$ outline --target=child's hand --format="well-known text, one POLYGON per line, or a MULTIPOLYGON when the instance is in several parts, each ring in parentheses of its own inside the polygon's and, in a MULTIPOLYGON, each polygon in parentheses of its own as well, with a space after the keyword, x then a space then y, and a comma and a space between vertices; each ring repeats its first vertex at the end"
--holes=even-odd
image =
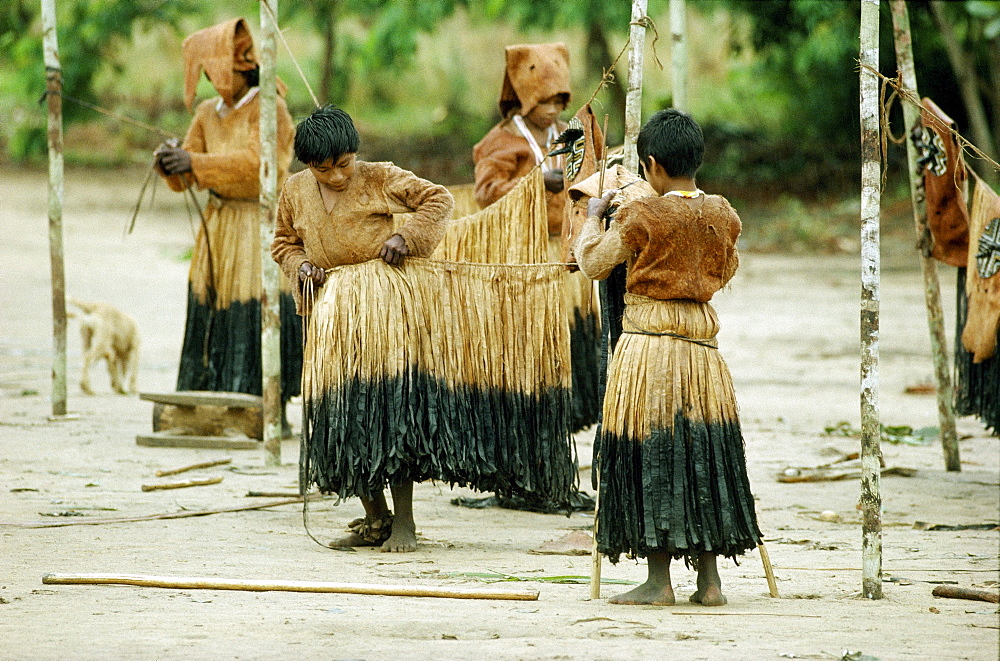
POLYGON ((562 191, 564 186, 563 169, 554 169, 544 173, 543 177, 546 190, 555 193, 562 191))
POLYGON ((590 217, 602 218, 607 211, 611 201, 617 191, 612 190, 605 193, 603 197, 599 198, 590 198, 587 207, 587 216, 590 217))
POLYGON ((393 234, 382 246, 379 253, 379 257, 388 264, 394 266, 402 265, 403 258, 409 254, 409 250, 403 237, 398 234, 393 234))
POLYGON ((316 267, 307 261, 301 265, 298 272, 299 280, 302 281, 310 280, 317 286, 321 286, 324 284, 326 277, 326 273, 324 269, 316 267))
POLYGON ((157 161, 165 173, 169 175, 181 174, 186 172, 190 172, 192 168, 190 155, 186 150, 176 147, 168 147, 158 148, 156 152, 157 161))

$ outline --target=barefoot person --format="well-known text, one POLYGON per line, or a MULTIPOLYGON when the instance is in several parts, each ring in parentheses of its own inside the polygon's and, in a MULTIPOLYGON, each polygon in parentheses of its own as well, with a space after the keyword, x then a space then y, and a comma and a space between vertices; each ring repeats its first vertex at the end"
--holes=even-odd
MULTIPOLYGON (((261 395, 261 263, 259 243, 259 68, 249 28, 243 19, 234 19, 193 33, 182 43, 185 66, 185 102, 190 111, 202 71, 220 96, 200 102, 182 145, 162 144, 155 152, 155 167, 173 191, 182 192, 193 186, 210 192, 191 258, 186 325, 177 382, 178 390, 230 391, 261 395)), ((294 310, 289 282, 282 278, 281 309, 282 422, 288 434, 284 403, 299 393, 302 357, 301 324, 294 310)), ((277 162, 279 187, 285 178, 292 158, 293 125, 283 97, 277 97, 277 162)))
POLYGON ((623 331, 609 368, 603 412, 600 469, 600 501, 597 540, 599 550, 616 563, 622 554, 648 559, 648 578, 643 585, 611 599, 611 603, 670 605, 675 602, 669 571, 671 560, 682 558, 697 569, 697 590, 689 600, 709 607, 726 604, 716 563, 717 556, 733 557, 755 547, 760 538, 746 467, 744 446, 730 374, 717 348, 718 319, 709 299, 733 277, 738 265, 736 243, 742 224, 727 199, 699 191, 694 180, 704 149, 701 129, 687 114, 671 109, 655 113, 638 135, 638 153, 648 181, 659 196, 638 200, 622 206, 606 230, 601 225, 612 195, 590 199, 587 220, 574 251, 582 271, 593 279, 604 279, 618 263, 626 262, 627 270, 623 331))
MULTIPOLYGON (((320 288, 326 280, 326 269, 380 258, 390 265, 400 266, 406 256, 428 257, 440 241, 455 202, 445 187, 436 185, 390 163, 357 161, 360 139, 351 118, 345 111, 328 106, 316 110, 297 126, 294 144, 295 156, 309 168, 288 178, 280 196, 272 255, 287 276, 320 288), (393 230, 393 214, 413 213, 409 220, 397 230, 393 230)), ((347 497, 360 496, 366 516, 350 524, 351 534, 329 545, 333 547, 376 546, 387 552, 408 552, 417 549, 412 507, 413 478, 421 474, 407 456, 393 456, 384 476, 391 490, 395 514, 390 513, 379 475, 358 475, 360 466, 371 466, 392 453, 394 431, 386 421, 389 411, 371 411, 365 423, 349 426, 350 432, 331 440, 322 428, 304 441, 307 448, 300 459, 308 469, 304 479, 317 483, 321 491, 347 497)), ((307 343, 319 342, 315 317, 310 323, 307 343)), ((300 290, 295 291, 299 313, 304 313, 300 290)), ((386 324, 399 317, 388 310, 386 324)), ((312 424, 322 426, 321 415, 312 424)))

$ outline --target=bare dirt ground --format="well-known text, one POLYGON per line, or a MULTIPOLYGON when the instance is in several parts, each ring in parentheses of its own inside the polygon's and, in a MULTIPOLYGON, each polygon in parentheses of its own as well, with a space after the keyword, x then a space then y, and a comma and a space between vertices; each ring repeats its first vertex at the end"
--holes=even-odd
MULTIPOLYGON (((851 651, 883 659, 997 659, 1000 621, 995 603, 934 598, 931 589, 940 582, 997 589, 998 532, 981 530, 937 531, 916 529, 913 524, 974 524, 1000 521, 999 444, 975 419, 960 419, 962 473, 945 473, 941 446, 883 445, 886 464, 917 469, 915 477, 883 477, 884 599, 874 602, 861 597, 861 538, 857 480, 786 484, 775 479, 785 468, 817 466, 859 447, 856 439, 824 435, 824 427, 843 421, 859 427, 859 261, 857 255, 793 257, 746 254, 734 285, 715 299, 724 328, 719 342, 733 372, 745 431, 751 479, 781 598, 770 599, 758 554, 720 566, 729 605, 711 610, 686 603, 696 575, 675 563, 674 585, 683 602, 672 608, 611 606, 605 598, 627 588, 605 583, 600 600, 589 600, 589 585, 552 582, 552 577, 589 575, 590 557, 532 554, 541 544, 590 525, 591 517, 455 508, 452 496, 473 494, 433 484, 417 485, 415 508, 421 545, 409 555, 329 551, 305 534, 300 505, 181 519, 31 529, 17 525, 39 521, 62 523, 247 505, 247 491, 294 491, 297 477, 297 442, 284 443, 280 468, 266 467, 263 452, 137 447, 134 436, 151 431, 151 403, 111 393, 102 364, 93 373, 95 397, 80 392, 81 346, 76 322, 69 322, 69 421, 50 422, 51 310, 44 172, 0 171, 0 574, 0 659, 384 659, 779 659, 839 659, 851 651), (42 575, 52 572, 329 581, 539 590, 538 601, 495 601, 325 594, 42 585, 42 575), (180 490, 143 492, 140 485, 164 482, 154 471, 229 456, 233 464, 184 474, 176 479, 222 476, 221 484, 180 490), (487 585, 491 573, 524 579, 487 585)), ((181 197, 160 188, 154 205, 143 212, 132 236, 122 234, 139 189, 142 173, 97 173, 71 169, 66 184, 65 256, 69 296, 111 303, 136 317, 143 339, 139 384, 142 391, 172 391, 184 324, 187 263, 182 258, 192 241, 181 197)), ((889 253, 883 258, 881 322, 881 416, 885 424, 938 425, 934 395, 904 393, 905 387, 931 382, 932 370, 920 277, 914 255, 889 253)), ((321 501, 310 507, 310 526, 320 539, 331 539, 361 510, 358 502, 321 501)), ((605 580, 642 581, 643 563, 604 564, 605 580)), ((954 271, 941 269, 947 316, 953 325, 954 271)), ((582 463, 589 463, 591 434, 577 438, 582 463)))

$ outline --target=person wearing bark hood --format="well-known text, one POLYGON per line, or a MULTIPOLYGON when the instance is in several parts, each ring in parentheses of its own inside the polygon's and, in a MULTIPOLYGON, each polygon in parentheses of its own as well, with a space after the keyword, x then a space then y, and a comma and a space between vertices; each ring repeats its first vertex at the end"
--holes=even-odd
MULTIPOLYGON (((189 277, 187 318, 176 389, 262 393, 260 332, 261 258, 259 243, 259 67, 251 33, 244 18, 230 20, 194 33, 183 41, 185 104, 191 111, 202 71, 219 95, 199 103, 182 145, 165 143, 156 148, 154 166, 173 191, 183 192, 191 188, 210 191, 192 255, 189 277)), ((299 393, 302 357, 301 326, 286 278, 281 277, 281 350, 283 403, 299 393)), ((277 160, 279 189, 287 175, 292 158, 293 122, 283 97, 284 87, 279 80, 277 104, 277 160)))

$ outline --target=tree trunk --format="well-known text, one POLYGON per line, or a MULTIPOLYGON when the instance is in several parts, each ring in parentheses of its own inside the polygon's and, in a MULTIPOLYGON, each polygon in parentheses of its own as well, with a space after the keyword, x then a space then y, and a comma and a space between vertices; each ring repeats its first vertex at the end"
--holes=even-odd
MULTIPOLYGON (((972 60, 965 53, 946 14, 945 3, 940 0, 932 0, 930 5, 934 19, 939 28, 948 58, 956 77, 969 121, 972 142, 992 159, 997 160, 997 152, 982 99, 978 92, 979 87, 972 60)), ((995 171, 987 166, 981 174, 991 185, 996 186, 997 178, 995 171)))
POLYGON ((862 471, 860 499, 862 507, 862 589, 865 598, 882 599, 881 573, 882 552, 880 474, 881 462, 879 404, 879 350, 880 250, 880 162, 879 85, 875 71, 879 71, 879 0, 861 0, 860 54, 860 105, 862 170, 861 193, 861 362, 861 457, 862 471))
POLYGON ((687 112, 689 111, 688 92, 688 79, 687 72, 688 62, 687 31, 686 27, 687 19, 686 4, 685 0, 670 0, 669 5, 670 26, 672 45, 672 84, 673 94, 672 107, 687 112))
MULTIPOLYGON (((920 257, 925 288, 925 298, 937 388, 938 414, 946 468, 950 471, 961 471, 961 464, 955 422, 955 414, 952 402, 953 394, 936 262, 930 255, 921 251, 920 257)), ((930 245, 924 240, 929 234, 923 186, 923 168, 918 165, 918 153, 913 141, 909 139, 912 130, 921 123, 921 110, 908 103, 903 103, 904 120, 910 187, 915 226, 919 245, 930 245)), ((905 0, 891 0, 891 5, 897 66, 901 76, 903 86, 919 98, 913 57, 909 16, 905 0)))
POLYGON ((324 44, 323 58, 321 72, 321 103, 327 104, 341 101, 340 97, 334 98, 334 91, 335 63, 337 42, 336 33, 338 18, 339 0, 332 0, 319 6, 322 13, 322 28, 324 44))
POLYGON ((623 166, 631 172, 639 173, 639 166, 636 145, 637 137, 641 127, 641 105, 644 53, 646 27, 641 22, 646 16, 647 0, 633 0, 632 4, 629 51, 628 55, 629 73, 627 87, 625 110, 625 133, 623 166))
MULTIPOLYGON (((602 24, 597 22, 592 22, 588 27, 585 51, 587 68, 591 71, 602 71, 611 67, 614 60, 607 37, 602 24)), ((615 78, 606 88, 610 96, 610 106, 609 115, 612 119, 612 124, 609 132, 619 136, 623 134, 623 120, 625 112, 625 90, 616 71, 615 78)), ((609 140, 609 145, 617 142, 609 140)))
POLYGON ((66 333, 65 280, 62 221, 64 189, 63 130, 61 95, 63 82, 58 50, 55 0, 42 0, 41 9, 43 20, 43 53, 46 72, 46 84, 48 111, 48 145, 49 179, 48 208, 53 325, 52 408, 52 416, 65 416, 67 412, 66 359, 66 333))
POLYGON ((259 123, 260 157, 259 171, 260 185, 260 230, 262 281, 261 304, 261 334, 263 434, 266 465, 276 466, 281 464, 281 366, 278 267, 269 253, 273 239, 277 208, 277 165, 276 136, 277 132, 275 63, 276 57, 275 33, 277 29, 278 0, 260 0, 261 35, 259 52, 260 62, 260 108, 259 123))

